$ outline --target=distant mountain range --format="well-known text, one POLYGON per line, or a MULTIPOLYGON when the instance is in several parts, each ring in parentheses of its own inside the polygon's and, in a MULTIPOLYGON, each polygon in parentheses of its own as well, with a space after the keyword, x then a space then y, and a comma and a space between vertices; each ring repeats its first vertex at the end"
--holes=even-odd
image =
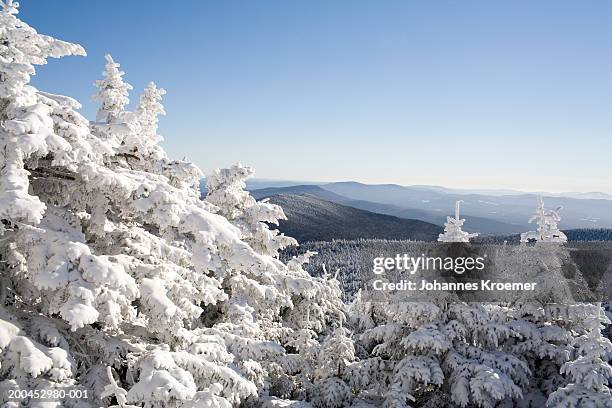
MULTIPOLYGON (((354 182, 316 183, 296 184, 292 181, 255 179, 247 181, 247 187, 256 199, 291 195, 291 199, 274 198, 273 201, 283 202, 287 213, 308 217, 301 206, 312 205, 320 213, 338 220, 340 216, 350 214, 350 210, 334 207, 331 203, 380 215, 396 217, 390 219, 416 220, 442 227, 447 215, 452 215, 455 201, 462 200, 461 215, 467 220, 464 229, 469 232, 477 232, 484 236, 512 236, 535 227, 527 222, 534 212, 539 194, 508 190, 470 190, 452 189, 436 186, 402 186, 393 184, 373 185, 354 182), (297 196, 309 196, 298 200, 297 196)), ((612 194, 593 192, 589 193, 541 193, 547 208, 562 207, 560 227, 564 230, 587 230, 586 236, 601 235, 601 231, 612 228, 612 194), (590 230, 600 230, 595 235, 590 230)), ((355 227, 350 225, 345 227, 343 239, 353 235, 355 227)), ((309 235, 309 239, 316 235, 320 239, 323 226, 316 226, 317 234, 309 235)), ((408 233, 393 230, 392 235, 408 233)), ((346 218, 344 222, 352 225, 352 219, 346 218)), ((316 223, 320 221, 309 218, 309 222, 316 223)), ((201 186, 205 196, 205 181, 201 186)), ((302 221, 294 220, 296 227, 302 221)), ((284 226, 291 228, 291 221, 284 226)), ((290 235, 301 235, 300 231, 290 235)), ((366 228, 363 222, 359 228, 366 228)), ((608 232, 604 232, 602 236, 607 237, 608 232)))
MULTIPOLYGON (((363 200, 357 200, 351 199, 327 190, 320 186, 308 185, 295 186, 276 188, 269 188, 251 191, 251 194, 258 199, 286 194, 299 195, 305 194, 317 197, 323 200, 329 201, 346 206, 380 214, 390 215, 402 219, 418 220, 440 226, 442 226, 446 220, 446 216, 439 212, 435 212, 421 209, 405 208, 389 204, 385 204, 363 200)), ((469 232, 479 232, 483 234, 506 234, 519 233, 525 229, 518 226, 505 223, 494 220, 481 217, 470 217, 470 221, 465 230, 469 232)))
MULTIPOLYGON (((411 189, 428 190, 448 194, 470 195, 471 194, 495 196, 518 195, 532 195, 550 197, 561 197, 581 199, 601 199, 612 200, 612 194, 600 192, 564 192, 560 193, 542 192, 531 192, 508 189, 459 189, 430 185, 419 185, 403 186, 395 184, 383 184, 383 186, 394 186, 411 189)), ((286 187, 302 185, 324 186, 336 183, 308 181, 296 181, 282 180, 262 179, 255 178, 247 180, 247 189, 251 190, 280 187, 286 187)), ((354 183, 369 186, 377 186, 370 184, 366 184, 351 181, 342 183, 354 183)))
MULTIPOLYGON (((610 194, 599 192, 564 192, 560 193, 542 192, 528 192, 516 190, 504 189, 453 189, 439 186, 419 185, 407 186, 407 188, 413 188, 430 190, 451 194, 470 195, 471 194, 497 196, 514 195, 523 195, 527 194, 531 195, 555 197, 561 197, 581 199, 603 199, 612 200, 612 194, 610 194)), ((323 185, 328 183, 295 183, 291 184, 287 184, 285 185, 310 184, 323 185)), ((262 181, 257 184, 262 187, 273 187, 266 185, 266 182, 262 181)))
POLYGON ((352 240, 362 238, 374 238, 399 240, 434 241, 442 230, 440 226, 419 220, 403 219, 388 215, 374 213, 328 201, 316 196, 308 194, 299 195, 288 193, 269 196, 270 202, 281 206, 289 220, 279 222, 279 230, 289 236, 296 238, 299 242, 314 241, 330 241, 334 239, 343 239, 352 240))
MULTIPOLYGON (((515 234, 533 228, 528 222, 536 207, 538 194, 514 192, 503 195, 464 193, 464 190, 457 190, 428 186, 371 185, 354 182, 339 182, 320 185, 298 185, 257 189, 251 191, 255 197, 259 198, 282 194, 309 194, 325 200, 351 207, 405 219, 416 219, 438 225, 442 225, 448 215, 452 215, 455 201, 462 200, 462 216, 467 219, 465 229, 471 232, 478 232, 485 235, 515 234)), ((575 197, 562 197, 555 194, 543 196, 547 208, 562 207, 560 227, 564 229, 593 228, 612 228, 612 198, 586 198, 599 196, 608 197, 605 193, 584 193, 580 199, 576 197, 583 193, 569 193, 575 197)))
MULTIPOLYGON (((278 229, 285 234, 296 238, 299 242, 320 241, 331 241, 335 239, 341 239, 352 240, 361 238, 366 239, 377 238, 381 239, 400 240, 435 241, 443 228, 438 225, 412 219, 404 219, 363 210, 322 199, 309 193, 321 193, 317 186, 309 186, 303 189, 311 192, 299 194, 286 193, 268 196, 265 192, 269 193, 274 190, 260 190, 253 193, 258 198, 268 198, 272 203, 282 206, 289 220, 281 221, 278 229)), ((570 241, 612 241, 612 229, 573 229, 565 231, 570 241)), ((519 244, 520 234, 498 234, 479 237, 474 240, 475 243, 500 243, 519 244)), ((339 198, 334 193, 322 192, 329 198, 339 198)), ((293 186, 292 192, 300 192, 299 186, 293 186)))

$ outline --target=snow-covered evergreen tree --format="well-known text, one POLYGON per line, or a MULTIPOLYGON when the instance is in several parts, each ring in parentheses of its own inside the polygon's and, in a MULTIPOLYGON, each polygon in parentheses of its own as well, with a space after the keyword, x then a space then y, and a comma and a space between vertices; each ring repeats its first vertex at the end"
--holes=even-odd
POLYGON ((76 363, 66 350, 66 341, 55 326, 42 316, 31 315, 29 319, 23 318, 25 310, 6 306, 15 303, 14 280, 25 278, 21 270, 12 266, 20 259, 16 252, 15 236, 19 231, 36 230, 33 226, 41 222, 47 205, 32 192, 32 180, 36 177, 44 177, 52 174, 60 179, 64 173, 55 167, 94 154, 92 147, 84 139, 80 150, 70 150, 69 138, 81 138, 83 129, 87 133, 86 123, 74 123, 73 129, 58 128, 59 136, 55 131, 58 122, 67 123, 56 116, 61 115, 52 96, 41 94, 28 83, 35 70, 34 66, 45 64, 48 57, 56 58, 69 55, 85 55, 82 47, 39 34, 32 28, 18 19, 18 4, 9 0, 1 1, 0 22, 1 54, 0 73, 0 116, 2 120, 0 128, 0 237, 0 341, 1 360, 0 369, 0 387, 34 389, 50 384, 71 385, 75 383, 73 368, 76 363), (47 170, 39 169, 41 160, 47 163, 47 170))
MULTIPOLYGON (((133 87, 124 81, 123 77, 125 73, 119 70, 120 64, 116 63, 111 55, 106 55, 106 64, 105 69, 102 73, 103 79, 96 80, 94 84, 98 90, 91 98, 100 103, 96 118, 90 125, 90 132, 115 153, 125 145, 125 140, 129 135, 138 131, 132 114, 124 110, 129 102, 129 91, 133 87)), ((115 160, 125 161, 124 155, 116 155, 115 160)))
POLYGON ((574 358, 564 364, 561 369, 561 373, 566 374, 570 380, 568 385, 561 387, 550 395, 547 402, 547 407, 566 408, 612 408, 612 393, 610 386, 612 379, 612 367, 609 363, 612 359, 612 343, 600 333, 603 328, 602 323, 610 324, 609 320, 604 314, 601 304, 597 304, 597 314, 587 313, 583 318, 584 333, 579 334, 574 340, 574 358))
MULTIPOLYGON (((312 254, 308 253, 289 261, 287 265, 294 279, 292 285, 297 284, 299 289, 285 300, 294 306, 284 314, 284 318, 292 329, 288 331, 274 324, 272 316, 279 313, 278 307, 268 301, 273 297, 268 293, 262 293, 261 277, 251 274, 233 274, 225 276, 224 282, 231 297, 223 305, 221 314, 230 318, 227 322, 216 326, 228 332, 237 339, 247 330, 257 338, 266 339, 280 338, 285 349, 292 350, 293 354, 283 355, 272 349, 263 349, 259 343, 244 344, 234 352, 244 360, 260 365, 263 372, 274 372, 275 379, 266 386, 265 393, 285 398, 294 396, 318 398, 321 394, 308 391, 320 386, 323 380, 343 382, 339 378, 321 377, 318 366, 321 353, 318 338, 326 326, 326 318, 334 327, 339 327, 344 319, 338 282, 326 276, 319 280, 324 285, 318 287, 308 284, 309 276, 302 266, 312 254), (252 308, 245 308, 243 304, 246 298, 260 299, 251 303, 252 308), (252 321, 262 321, 261 325, 254 325, 252 321)), ((277 224, 280 219, 287 219, 281 207, 265 201, 256 201, 245 189, 245 180, 254 173, 251 168, 237 164, 228 169, 216 169, 207 178, 207 191, 206 202, 214 207, 213 211, 226 218, 241 231, 242 239, 261 255, 277 258, 280 250, 289 245, 297 245, 295 240, 269 228, 268 224, 277 224)), ((276 304, 283 306, 277 298, 276 304)))
POLYGON ((286 217, 282 208, 265 200, 257 201, 246 191, 246 180, 255 173, 252 168, 237 164, 228 169, 217 169, 207 177, 207 187, 208 191, 206 201, 219 208, 218 212, 229 220, 243 232, 244 239, 255 249, 262 254, 278 257, 278 252, 288 246, 297 244, 296 240, 269 228, 268 224, 278 225, 280 219, 285 221, 286 217))
MULTIPOLYGON (((201 171, 193 164, 185 160, 170 160, 159 144, 164 138, 157 133, 158 129, 159 115, 166 115, 162 102, 163 96, 166 92, 163 88, 159 88, 151 81, 141 95, 135 112, 124 112, 121 116, 123 122, 114 127, 116 134, 122 135, 121 141, 117 149, 118 154, 115 156, 126 166, 132 169, 150 172, 165 176, 173 186, 180 188, 186 187, 193 188, 199 187, 199 182, 202 176, 201 171)), ((99 125, 94 125, 94 129, 99 129, 99 125)))
POLYGON ((326 335, 329 326, 338 327, 343 319, 339 288, 333 282, 308 276, 298 259, 286 264, 243 241, 244 232, 217 213, 214 205, 201 201, 197 181, 200 171, 190 163, 170 161, 157 144, 156 126, 162 92, 153 86, 148 87, 136 112, 125 112, 128 88, 117 65, 109 56, 104 79, 97 82, 100 110, 96 121, 90 123, 76 111, 80 106, 71 98, 40 92, 28 84, 34 64, 43 64, 46 58, 85 53, 81 47, 41 35, 16 18, 17 5, 7 0, 0 15, 2 43, 1 128, 0 216, 2 220, 0 316, 0 387, 28 389, 76 385, 91 391, 89 401, 59 400, 44 406, 97 406, 106 405, 150 407, 226 407, 269 395, 300 399, 299 378, 311 375, 299 349, 306 344, 316 349, 319 335, 326 335))
MULTIPOLYGON (((151 81, 140 96, 138 105, 131 119, 131 123, 135 127, 135 131, 131 132, 124 140, 121 148, 127 158, 131 156, 144 164, 154 162, 158 162, 166 158, 164 151, 158 144, 164 139, 157 132, 158 129, 159 115, 165 115, 166 113, 161 102, 166 92, 163 88, 159 88, 151 81)), ((200 177, 199 172, 196 176, 200 177)))
POLYGON ((161 101, 166 92, 163 88, 158 88, 154 82, 150 82, 141 96, 136 111, 136 117, 140 126, 141 134, 149 139, 150 143, 143 143, 143 147, 148 147, 162 140, 157 134, 158 120, 159 122, 158 116, 167 114, 166 113, 161 101))
POLYGON ((347 406, 353 398, 353 391, 349 385, 350 379, 350 373, 349 368, 356 359, 354 345, 351 338, 351 334, 345 327, 338 327, 322 342, 321 346, 315 349, 316 355, 312 362, 313 383, 309 390, 312 402, 315 407, 323 407, 328 408, 347 406))
POLYGON ((559 230, 558 225, 561 219, 559 213, 561 206, 555 210, 545 210, 543 198, 541 196, 538 200, 538 206, 536 210, 536 214, 530 218, 529 223, 535 222, 538 225, 536 231, 529 231, 521 234, 521 242, 526 243, 530 241, 534 241, 544 243, 560 243, 567 242, 567 237, 563 232, 559 230))
POLYGON ((82 47, 41 35, 17 18, 18 4, 8 0, 1 2, 0 24, 2 40, 0 51, 2 57, 0 89, 2 127, 0 131, 0 202, 1 234, 6 228, 11 229, 21 223, 38 223, 42 217, 45 207, 39 198, 29 193, 29 179, 30 173, 25 162, 44 157, 51 152, 65 151, 67 143, 53 132, 52 108, 42 102, 35 89, 29 85, 30 78, 35 72, 34 66, 45 64, 48 57, 57 58, 68 55, 86 55, 82 47))
POLYGON ((477 237, 479 235, 476 233, 468 233, 462 230, 462 227, 466 220, 460 218, 460 205, 461 201, 457 201, 455 204, 455 218, 447 216, 447 221, 444 225, 444 232, 439 235, 438 240, 440 242, 469 242, 471 238, 477 237))
POLYGON ((351 386, 372 400, 377 398, 387 407, 453 406, 462 407, 471 406, 492 407, 504 400, 511 401, 522 397, 522 387, 528 383, 529 370, 526 362, 503 349, 502 345, 513 336, 504 312, 494 305, 465 304, 444 294, 438 300, 407 301, 398 294, 389 294, 389 303, 368 301, 360 294, 352 305, 352 318, 361 337, 358 345, 368 351, 368 357, 350 366, 351 386))
POLYGON ((107 62, 103 74, 104 78, 95 82, 95 86, 98 88, 98 92, 92 98, 100 102, 100 106, 95 120, 102 123, 111 123, 119 118, 125 107, 129 102, 129 91, 133 89, 131 85, 127 83, 123 80, 124 72, 119 69, 120 65, 114 61, 111 55, 107 54, 105 58, 107 62))
POLYGON ((349 383, 358 395, 376 405, 406 407, 538 407, 547 405, 553 407, 607 407, 612 401, 609 388, 610 375, 610 342, 602 336, 600 323, 610 324, 607 318, 595 318, 600 307, 590 304, 550 304, 517 303, 513 306, 489 304, 466 304, 449 295, 440 294, 436 299, 407 301, 396 294, 388 294, 389 302, 369 301, 360 292, 350 309, 351 319, 359 336, 356 348, 362 350, 360 360, 349 365, 349 383))

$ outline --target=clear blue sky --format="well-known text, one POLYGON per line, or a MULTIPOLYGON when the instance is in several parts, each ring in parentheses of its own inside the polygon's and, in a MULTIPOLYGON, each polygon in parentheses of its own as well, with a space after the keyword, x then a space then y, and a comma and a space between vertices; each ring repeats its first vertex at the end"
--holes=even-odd
POLYGON ((168 90, 165 104, 168 114, 160 123, 166 149, 172 157, 186 156, 207 172, 216 167, 226 167, 237 161, 254 166, 260 178, 325 181, 354 180, 373 183, 436 184, 451 187, 515 188, 524 190, 575 191, 612 191, 612 2, 608 1, 280 1, 126 1, 22 0, 20 17, 41 32, 84 45, 89 55, 85 58, 65 58, 40 68, 34 84, 43 90, 70 95, 82 101, 84 114, 92 119, 97 106, 89 99, 109 51, 120 64, 137 93, 151 80, 168 90))

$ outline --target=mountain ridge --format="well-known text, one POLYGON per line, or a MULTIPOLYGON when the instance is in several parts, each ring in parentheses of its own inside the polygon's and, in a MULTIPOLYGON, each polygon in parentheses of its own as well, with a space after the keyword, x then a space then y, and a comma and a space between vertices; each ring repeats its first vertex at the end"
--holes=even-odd
POLYGON ((403 219, 389 215, 376 213, 351 207, 325 200, 310 194, 280 194, 267 197, 269 201, 282 207, 288 219, 280 221, 278 229, 289 236, 296 238, 298 242, 315 241, 330 241, 336 239, 346 239, 373 238, 403 240, 434 241, 443 230, 440 226, 418 220, 403 219))
MULTIPOLYGON (((362 210, 380 214, 393 216, 402 219, 412 219, 427 222, 435 225, 442 226, 446 220, 447 214, 419 209, 398 207, 393 205, 362 200, 354 200, 326 190, 321 186, 305 185, 307 186, 296 186, 276 188, 269 188, 251 191, 251 194, 257 199, 262 199, 277 195, 290 194, 311 194, 328 201, 362 210)), ((466 223, 465 230, 469 232, 478 232, 484 234, 513 233, 518 233, 524 230, 521 226, 508 224, 499 222, 482 217, 470 217, 470 221, 466 223)))
MULTIPOLYGON (((463 215, 467 218, 466 227, 470 217, 481 217, 516 226, 523 229, 531 227, 527 222, 535 210, 539 195, 531 193, 516 195, 494 196, 479 194, 462 194, 450 193, 419 187, 404 187, 397 185, 370 185, 353 182, 340 182, 326 184, 320 187, 324 189, 354 200, 360 200, 393 205, 400 207, 433 211, 446 215, 454 212, 454 203, 459 200, 463 201, 461 207, 463 215)), ((567 229, 576 228, 612 228, 612 200, 602 199, 544 196, 545 206, 549 208, 563 207, 561 214, 563 227, 567 229)))

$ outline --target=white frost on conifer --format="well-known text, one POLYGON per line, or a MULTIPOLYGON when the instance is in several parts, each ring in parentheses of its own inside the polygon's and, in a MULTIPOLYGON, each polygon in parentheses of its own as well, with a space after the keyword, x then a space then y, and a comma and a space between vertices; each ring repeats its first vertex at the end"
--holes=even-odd
POLYGON ((526 243, 530 241, 534 241, 542 243, 560 243, 567 242, 567 237, 563 232, 559 230, 558 225, 561 219, 559 212, 561 210, 561 206, 555 210, 545 210, 543 198, 539 197, 538 202, 538 206, 536 210, 536 214, 530 218, 529 223, 535 222, 538 225, 536 231, 529 231, 521 234, 521 242, 526 243))
POLYGON ((228 169, 216 169, 207 178, 207 184, 208 192, 206 201, 216 206, 219 214, 223 215, 241 230, 245 241, 260 253, 266 255, 277 256, 279 251, 288 246, 297 244, 296 240, 269 228, 267 224, 278 225, 279 221, 287 219, 282 208, 265 200, 257 201, 246 191, 246 180, 255 173, 251 168, 237 164, 228 169))
POLYGON ((585 332, 574 339, 574 358, 564 364, 561 368, 561 373, 566 375, 570 380, 568 385, 561 387, 550 395, 547 402, 548 407, 568 408, 573 407, 598 408, 612 408, 612 391, 609 387, 612 376, 612 367, 609 362, 612 355, 612 343, 600 333, 603 328, 602 323, 610 324, 610 320, 604 315, 601 304, 597 304, 597 316, 589 315, 584 321, 585 332))
POLYGON ((123 80, 124 72, 119 69, 120 65, 114 61, 111 55, 107 54, 105 57, 106 61, 105 69, 103 73, 103 79, 95 81, 95 85, 98 89, 97 93, 92 98, 101 103, 96 116, 96 121, 102 123, 111 123, 118 119, 125 107, 129 102, 129 91, 134 88, 123 80))
POLYGON ((215 206, 200 199, 198 182, 202 172, 190 162, 169 160, 158 142, 157 125, 163 91, 151 84, 146 89, 135 112, 125 111, 130 87, 124 82, 118 65, 109 57, 96 97, 102 104, 96 122, 89 122, 78 113, 79 103, 68 97, 40 92, 28 84, 34 64, 43 64, 46 57, 85 53, 81 47, 40 35, 16 18, 16 3, 5 2, 0 17, 0 34, 9 46, 0 47, 3 81, 0 87, 1 113, 6 119, 1 131, 0 214, 5 235, 0 242, 0 275, 2 374, 12 388, 38 389, 42 380, 48 388, 79 383, 93 392, 91 406, 107 405, 113 395, 120 404, 173 407, 234 406, 247 399, 274 393, 300 399, 300 387, 307 387, 312 373, 305 354, 290 346, 303 340, 316 350, 318 339, 343 320, 339 287, 326 279, 312 278, 297 261, 286 265, 277 258, 283 242, 295 242, 267 230, 263 223, 282 216, 279 208, 263 204, 250 208, 250 235, 218 213, 215 206), (280 386, 278 378, 290 378, 293 386, 280 386))
POLYGON ((461 200, 455 203, 455 218, 447 216, 447 221, 444 225, 444 232, 439 235, 438 240, 440 242, 469 242, 473 238, 479 235, 476 233, 468 233, 462 230, 462 227, 466 220, 460 218, 460 206, 461 200))
POLYGON ((7 0, 0 3, 0 34, 2 41, 0 48, 0 73, 2 77, 0 84, 0 96, 2 100, 2 119, 3 125, 0 131, 0 219, 5 220, 0 226, 0 235, 6 227, 11 228, 20 223, 28 223, 35 224, 41 221, 45 206, 37 197, 29 192, 29 179, 30 173, 25 162, 38 160, 50 153, 66 149, 66 142, 54 133, 49 107, 40 102, 36 89, 29 85, 30 76, 35 74, 35 65, 44 65, 50 57, 57 58, 69 55, 85 55, 84 49, 80 46, 39 34, 32 28, 17 18, 18 3, 7 0))

